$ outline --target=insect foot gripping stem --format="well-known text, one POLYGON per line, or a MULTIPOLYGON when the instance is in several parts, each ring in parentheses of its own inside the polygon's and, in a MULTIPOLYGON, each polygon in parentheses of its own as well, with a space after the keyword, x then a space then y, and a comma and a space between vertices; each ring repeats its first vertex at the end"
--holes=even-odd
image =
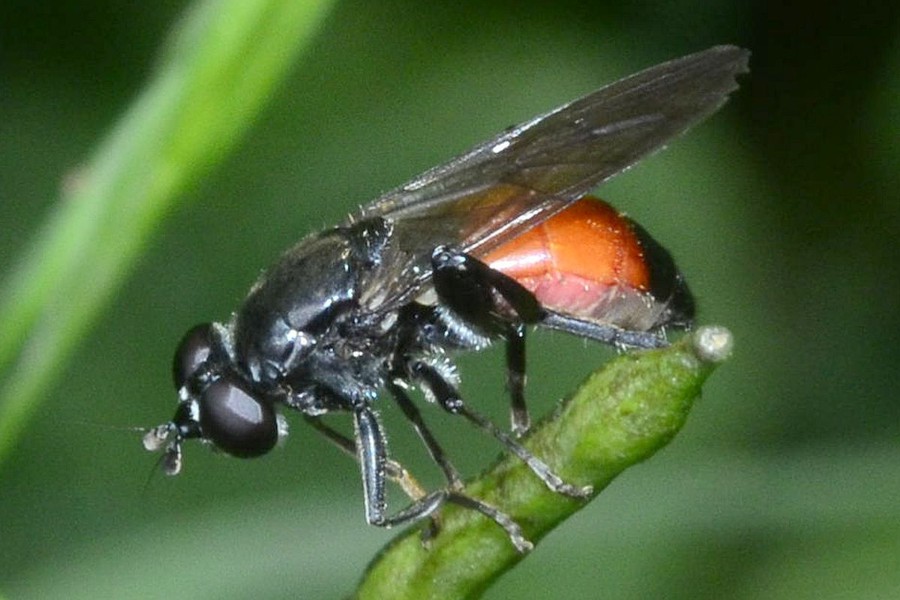
MULTIPOLYGON (((531 450, 540 449, 541 456, 551 456, 565 477, 592 483, 597 493, 628 467, 643 461, 670 442, 685 422, 703 382, 727 359, 734 341, 726 328, 704 326, 674 342, 668 347, 621 355, 587 378, 580 388, 561 406, 551 419, 537 424, 523 444, 531 450)), ((491 523, 467 511, 444 511, 442 531, 425 550, 416 534, 393 541, 369 568, 357 590, 356 598, 409 597, 473 597, 521 559, 491 523)), ((513 517, 530 540, 538 540, 583 507, 536 483, 531 469, 514 456, 507 456, 465 487, 465 492, 513 517)))

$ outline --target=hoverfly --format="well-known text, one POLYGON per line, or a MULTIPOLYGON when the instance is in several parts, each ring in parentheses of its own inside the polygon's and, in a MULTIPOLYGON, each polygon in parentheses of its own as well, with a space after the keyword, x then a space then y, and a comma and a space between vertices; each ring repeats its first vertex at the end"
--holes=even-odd
POLYGON ((498 509, 462 493, 461 478, 406 390, 418 386, 430 402, 486 431, 525 462, 551 490, 576 498, 586 497, 591 489, 566 482, 515 440, 530 427, 524 396, 526 326, 547 327, 627 349, 665 346, 664 328, 686 328, 693 322, 693 297, 672 258, 641 226, 587 193, 716 111, 737 86, 735 77, 747 70, 748 51, 723 45, 649 68, 517 126, 372 201, 336 227, 310 235, 285 252, 253 285, 244 301, 227 322, 197 325, 184 336, 174 356, 174 379, 179 402, 173 419, 149 431, 143 441, 148 450, 163 450, 163 470, 174 475, 182 469, 182 442, 195 437, 239 458, 267 454, 288 431, 278 409, 296 410, 316 429, 357 459, 361 469, 367 522, 386 528, 433 516, 446 501, 478 510, 504 528, 519 551, 532 547, 517 523, 498 509), (451 352, 480 349, 497 340, 506 342, 507 382, 511 398, 512 431, 508 433, 474 410, 459 394, 459 378, 451 352), (427 493, 388 452, 376 404, 381 390, 394 399, 447 479, 446 487, 427 493), (413 500, 408 507, 392 515, 387 511, 385 480, 395 479, 413 500), (350 413, 356 435, 347 437, 323 422, 321 416, 336 412, 350 413))

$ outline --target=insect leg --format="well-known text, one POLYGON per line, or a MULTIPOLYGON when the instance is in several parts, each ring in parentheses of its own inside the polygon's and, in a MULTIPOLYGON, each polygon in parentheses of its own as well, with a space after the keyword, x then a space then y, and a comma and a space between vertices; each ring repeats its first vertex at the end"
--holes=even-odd
POLYGON ((450 491, 447 496, 447 501, 458 505, 462 507, 480 512, 491 519, 505 530, 511 541, 518 551, 523 554, 533 549, 533 545, 525 536, 520 526, 511 517, 494 507, 466 495, 450 491))
MULTIPOLYGON (((385 472, 388 478, 397 483, 408 497, 415 503, 428 495, 423 486, 398 462, 388 458, 385 463, 385 472)), ((327 425, 318 417, 304 415, 306 421, 344 452, 348 454, 358 461, 359 457, 355 441, 345 436, 327 425)), ((440 529, 440 516, 432 513, 429 517, 431 522, 422 530, 423 543, 435 537, 440 529)))
POLYGON ((324 423, 319 417, 307 415, 303 415, 304 420, 341 450, 355 459, 357 456, 356 444, 353 440, 337 431, 324 423))
POLYGON ((553 311, 547 310, 540 324, 542 326, 572 334, 622 348, 638 348, 647 349, 665 347, 669 345, 668 341, 662 336, 654 332, 646 331, 631 331, 608 325, 583 320, 553 311))
POLYGON ((516 441, 488 419, 464 404, 457 390, 450 384, 431 366, 423 362, 415 362, 409 367, 415 378, 430 389, 439 405, 451 414, 460 415, 479 428, 493 436, 511 452, 528 465, 531 470, 552 490, 558 493, 575 498, 588 498, 592 492, 591 486, 579 487, 567 483, 545 463, 516 441))
MULTIPOLYGON (((360 465, 364 492, 365 509, 367 522, 371 524, 388 527, 392 524, 386 515, 386 498, 384 482, 387 458, 386 442, 375 413, 363 405, 355 408, 353 413, 357 444, 356 445, 357 457, 360 465)), ((417 510, 408 516, 407 520, 426 517, 437 509, 441 502, 427 496, 414 502, 410 509, 416 506, 417 510)))
POLYGON ((525 374, 525 325, 542 322, 545 312, 533 294, 512 278, 490 267, 472 256, 442 246, 435 249, 432 255, 434 285, 437 293, 443 304, 468 325, 491 336, 502 336, 506 341, 507 387, 510 393, 512 430, 516 436, 523 435, 531 425, 524 396, 525 374))
POLYGON ((409 421, 411 421, 415 430, 424 443, 431 457, 443 472, 451 489, 458 490, 462 488, 462 481, 458 471, 449 460, 441 447, 423 420, 420 412, 403 389, 395 383, 389 382, 386 387, 393 396, 409 421))
POLYGON ((504 334, 506 326, 509 322, 539 323, 543 317, 543 308, 532 293, 515 280, 472 256, 445 246, 439 246, 432 252, 433 281, 435 290, 441 300, 465 321, 489 334, 504 334))
MULTIPOLYGON (((403 465, 391 459, 387 459, 385 463, 385 473, 387 477, 399 485, 406 495, 415 502, 426 495, 425 489, 403 465)), ((304 415, 304 419, 320 433, 341 450, 358 461, 358 456, 356 444, 353 440, 345 436, 324 423, 319 417, 304 415)))
POLYGON ((480 512, 491 519, 506 531, 517 550, 524 553, 534 547, 525 537, 519 525, 508 516, 497 509, 463 494, 449 489, 436 490, 416 500, 408 507, 390 516, 386 514, 387 508, 384 481, 386 458, 386 449, 383 435, 375 413, 363 405, 354 410, 354 421, 359 442, 357 446, 358 457, 361 467, 365 498, 366 518, 370 524, 386 528, 413 523, 422 519, 430 517, 446 502, 451 502, 480 512))
POLYGON ((524 435, 530 427, 531 421, 524 397, 524 390, 526 379, 526 366, 525 325, 521 323, 510 327, 510 332, 507 337, 506 352, 507 376, 507 385, 511 398, 511 421, 513 434, 519 437, 524 435))

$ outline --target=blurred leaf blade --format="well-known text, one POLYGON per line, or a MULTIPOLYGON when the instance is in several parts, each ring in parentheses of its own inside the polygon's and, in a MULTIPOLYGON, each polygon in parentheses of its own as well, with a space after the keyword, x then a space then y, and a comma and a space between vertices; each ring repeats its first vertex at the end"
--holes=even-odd
POLYGON ((298 3, 290 0, 206 0, 193 5, 182 19, 153 76, 127 113, 72 180, 31 247, 5 280, 0 295, 0 372, 0 461, 4 458, 38 406, 41 395, 65 366, 65 361, 121 283, 151 233, 176 199, 237 143, 300 52, 308 46, 333 1, 325 0, 298 3))
MULTIPOLYGON (((704 327, 666 349, 624 354, 593 374, 553 416, 538 426, 523 444, 547 463, 568 482, 591 485, 595 496, 625 469, 646 459, 669 443, 685 422, 704 381, 731 354, 732 334, 721 327, 704 327)), ((475 511, 449 506, 442 512, 441 533, 424 548, 417 527, 394 541, 370 566, 357 591, 357 598, 478 598, 494 580, 527 556, 516 552, 503 530, 475 511)), ((528 538, 535 543, 585 504, 549 490, 520 459, 508 456, 467 486, 465 493, 503 511, 523 527, 528 538)))

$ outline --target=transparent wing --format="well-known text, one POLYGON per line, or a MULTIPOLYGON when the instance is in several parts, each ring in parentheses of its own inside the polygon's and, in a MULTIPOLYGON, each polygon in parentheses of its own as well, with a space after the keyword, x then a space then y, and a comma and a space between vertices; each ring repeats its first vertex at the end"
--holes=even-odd
POLYGON ((394 224, 392 256, 373 275, 379 281, 377 292, 366 300, 372 310, 396 306, 415 298, 431 277, 430 251, 439 244, 452 244, 474 254, 486 252, 559 212, 570 203, 654 151, 718 109, 736 87, 736 76, 747 71, 748 51, 732 46, 719 46, 649 68, 506 131, 445 164, 437 166, 362 208, 351 221, 381 216, 394 224))

